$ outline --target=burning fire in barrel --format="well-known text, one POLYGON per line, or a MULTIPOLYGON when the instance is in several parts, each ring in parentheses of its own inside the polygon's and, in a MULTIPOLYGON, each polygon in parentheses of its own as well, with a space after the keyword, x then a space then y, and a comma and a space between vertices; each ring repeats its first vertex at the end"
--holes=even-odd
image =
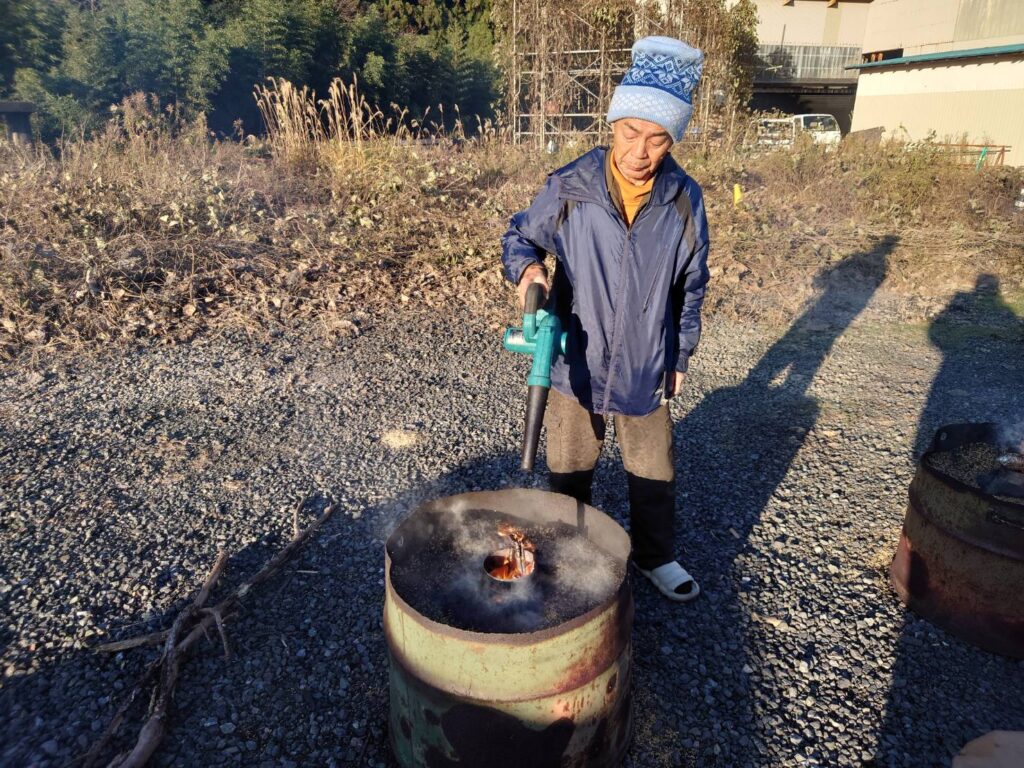
POLYGON ((626 532, 602 512, 562 496, 531 489, 466 494, 436 500, 416 509, 387 540, 384 625, 390 660, 390 737, 399 765, 467 768, 512 765, 538 768, 619 766, 633 731, 630 688, 633 603, 626 567, 630 544, 626 532))
POLYGON ((535 567, 534 545, 526 539, 524 531, 506 522, 500 522, 497 531, 500 536, 507 537, 510 541, 510 546, 499 549, 487 556, 484 562, 484 569, 491 577, 500 582, 512 582, 530 575, 535 567))
POLYGON ((949 425, 938 430, 929 451, 924 454, 910 487, 909 500, 902 535, 889 573, 901 600, 918 614, 953 634, 990 651, 1024 659, 1024 440, 1010 436, 993 423, 949 425))

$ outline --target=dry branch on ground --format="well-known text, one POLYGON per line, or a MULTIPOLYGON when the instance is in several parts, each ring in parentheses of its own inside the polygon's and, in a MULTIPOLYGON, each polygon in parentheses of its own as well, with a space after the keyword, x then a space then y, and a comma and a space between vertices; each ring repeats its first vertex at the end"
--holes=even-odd
POLYGON ((299 529, 299 514, 308 501, 308 497, 299 502, 293 514, 293 535, 290 541, 257 573, 237 586, 222 600, 213 607, 206 607, 206 603, 228 560, 228 553, 221 552, 194 598, 177 616, 168 630, 97 647, 96 651, 111 651, 163 643, 163 649, 159 657, 149 664, 142 676, 116 711, 102 735, 80 759, 82 768, 94 768, 117 734, 129 710, 153 681, 157 680, 148 716, 132 748, 109 761, 108 768, 140 768, 146 764, 158 748, 168 730, 171 713, 171 703, 182 666, 193 645, 215 628, 220 635, 226 659, 230 655, 224 620, 233 613, 251 590, 273 577, 319 530, 333 515, 337 505, 331 503, 318 518, 305 529, 299 529))

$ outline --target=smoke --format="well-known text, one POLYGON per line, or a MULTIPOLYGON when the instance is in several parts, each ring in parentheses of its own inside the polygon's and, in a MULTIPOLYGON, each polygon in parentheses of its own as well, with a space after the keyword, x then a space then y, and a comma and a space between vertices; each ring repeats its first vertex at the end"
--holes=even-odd
POLYGON ((471 513, 480 512, 464 500, 458 500, 444 513, 446 534, 451 537, 450 544, 454 560, 461 563, 460 570, 453 579, 448 590, 448 603, 459 606, 458 611, 473 616, 474 622, 498 628, 504 632, 526 632, 535 630, 544 623, 544 596, 536 581, 529 577, 499 585, 492 583, 482 568, 485 558, 495 550, 508 544, 508 540, 498 535, 495 519, 489 515, 481 517, 471 513))
POLYGON ((489 554, 500 546, 503 540, 498 534, 494 520, 486 517, 473 516, 468 513, 475 510, 465 499, 458 499, 444 513, 446 534, 451 536, 451 546, 457 557, 482 561, 489 554))
POLYGON ((561 623, 589 611, 614 594, 624 578, 625 563, 604 552, 575 527, 564 523, 534 523, 458 500, 446 508, 416 516, 392 552, 392 583, 408 602, 430 618, 463 629, 486 632, 513 633, 532 632, 561 623), (500 522, 521 528, 535 548, 536 565, 531 575, 507 582, 495 581, 484 568, 485 559, 497 549, 509 546, 509 539, 498 534, 500 522))
MULTIPOLYGON (((622 577, 622 566, 616 567, 615 559, 599 550, 584 535, 572 533, 568 526, 551 540, 551 536, 542 536, 535 525, 512 518, 504 518, 524 531, 527 539, 536 543, 543 541, 536 553, 537 563, 542 573, 548 574, 550 582, 556 592, 578 595, 587 599, 606 598, 618 585, 622 577)), ((489 517, 465 519, 470 505, 465 504, 452 510, 452 518, 445 524, 451 526, 454 549, 458 555, 467 558, 470 563, 479 563, 494 550, 507 545, 509 541, 497 535, 494 519, 489 517)), ((542 598, 535 590, 517 592, 515 602, 522 604, 533 598, 542 598)), ((527 578, 514 583, 516 589, 535 580, 527 578)), ((481 581, 472 580, 479 590, 481 581)))
POLYGON ((429 490, 416 490, 407 493, 397 498, 389 500, 373 509, 373 514, 367 518, 376 539, 381 542, 386 542, 409 513, 418 507, 429 499, 429 490))
POLYGON ((581 536, 558 539, 549 558, 555 569, 557 587, 561 590, 575 592, 589 599, 597 599, 607 597, 618 585, 622 577, 622 571, 613 558, 602 553, 595 553, 595 547, 581 536))
POLYGON ((497 628, 505 633, 534 631, 544 624, 544 599, 536 582, 528 578, 498 586, 489 584, 481 574, 481 569, 470 562, 453 581, 450 594, 451 598, 464 604, 471 612, 475 621, 497 628))
POLYGON ((457 509, 446 523, 450 524, 456 559, 463 563, 449 590, 449 605, 459 605, 458 612, 472 616, 475 623, 503 632, 530 632, 579 615, 612 595, 620 584, 624 574, 624 565, 596 548, 594 544, 568 526, 551 529, 547 526, 531 526, 513 518, 507 521, 522 526, 527 537, 537 545, 535 571, 523 579, 497 585, 483 574, 482 560, 495 549, 507 544, 507 540, 497 536, 494 516, 476 517, 467 509, 457 509))
POLYGON ((1002 424, 999 429, 998 439, 1000 448, 1018 453, 1024 453, 1024 417, 1020 420, 1006 424, 1002 424))
MULTIPOLYGON (((444 497, 450 490, 436 483, 412 488, 399 497, 377 507, 374 511, 372 523, 375 535, 379 541, 386 542, 401 523, 414 511, 434 500, 444 497)), ((464 526, 465 514, 473 507, 464 499, 452 499, 450 503, 450 509, 444 513, 450 518, 453 529, 464 526)), ((464 535, 460 539, 460 544, 468 549, 472 543, 467 541, 462 541, 464 535)))

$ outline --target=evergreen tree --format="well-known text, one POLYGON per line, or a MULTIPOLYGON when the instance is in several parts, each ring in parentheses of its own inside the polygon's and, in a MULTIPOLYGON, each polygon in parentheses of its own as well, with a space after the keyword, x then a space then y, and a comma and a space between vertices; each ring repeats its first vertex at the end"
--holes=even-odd
POLYGON ((419 118, 429 110, 436 120, 442 110, 449 122, 457 103, 464 113, 490 113, 496 79, 491 53, 490 0, 380 0, 361 4, 355 0, 75 0, 0 0, 0 94, 30 99, 38 104, 41 124, 47 134, 99 124, 112 106, 134 92, 152 93, 160 105, 172 104, 184 115, 208 112, 210 126, 228 133, 239 118, 247 131, 259 130, 259 117, 252 94, 254 86, 270 77, 282 77, 325 94, 333 77, 358 78, 362 95, 386 111, 393 102, 419 118))
MULTIPOLYGON (((392 103, 405 105, 408 100, 406 61, 399 61, 399 36, 396 30, 375 7, 356 19, 352 27, 351 35, 343 55, 342 75, 347 81, 357 77, 360 91, 369 102, 385 109, 392 103)), ((415 90, 422 90, 418 82, 415 90)))
POLYGON ((139 91, 156 94, 162 101, 171 102, 193 112, 210 108, 209 95, 216 88, 227 73, 226 52, 223 48, 225 42, 205 20, 206 10, 199 0, 108 0, 109 6, 115 9, 121 2, 124 6, 122 36, 126 43, 121 87, 127 92, 139 91))
POLYGON ((49 2, 45 0, 0 0, 0 66, 0 97, 13 96, 15 72, 24 68, 47 71, 56 65, 60 58, 61 46, 61 31, 64 26, 64 5, 59 2, 49 2))

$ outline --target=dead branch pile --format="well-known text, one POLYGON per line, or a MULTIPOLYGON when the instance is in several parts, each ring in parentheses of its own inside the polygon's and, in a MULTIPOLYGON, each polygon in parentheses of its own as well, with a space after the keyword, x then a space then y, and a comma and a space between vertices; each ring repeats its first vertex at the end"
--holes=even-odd
POLYGON ((224 621, 234 614, 251 590, 276 575, 282 568, 320 529, 332 516, 337 506, 333 503, 307 528, 300 531, 298 517, 309 499, 303 499, 296 508, 293 517, 293 535, 289 543, 272 558, 259 572, 233 589, 223 600, 209 608, 206 603, 229 558, 226 552, 221 551, 192 601, 177 616, 168 630, 96 647, 98 652, 114 652, 162 643, 162 652, 147 668, 115 713, 104 732, 80 760, 81 768, 93 768, 98 765, 134 704, 154 682, 148 716, 132 748, 107 762, 107 768, 142 768, 155 753, 167 732, 171 715, 171 703, 182 666, 192 648, 200 638, 207 637, 213 627, 219 632, 226 660, 231 656, 224 621))

